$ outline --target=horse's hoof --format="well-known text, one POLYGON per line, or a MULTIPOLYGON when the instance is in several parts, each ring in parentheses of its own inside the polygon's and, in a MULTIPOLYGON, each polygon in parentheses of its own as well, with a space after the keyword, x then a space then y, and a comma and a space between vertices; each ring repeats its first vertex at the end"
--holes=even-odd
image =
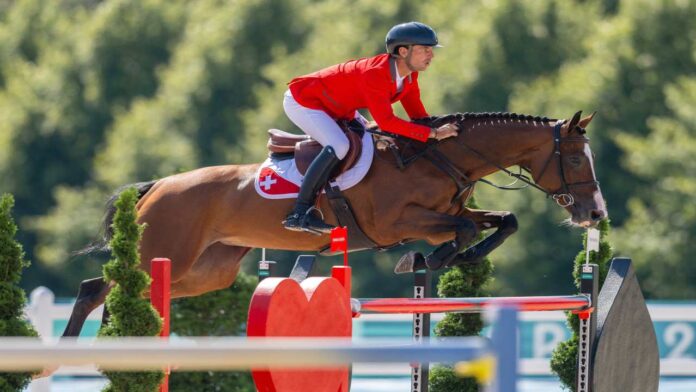
POLYGON ((49 367, 46 367, 41 370, 41 372, 33 374, 31 379, 35 380, 52 376, 59 367, 60 366, 53 366, 49 367))
POLYGON ((399 274, 410 273, 415 272, 416 262, 421 261, 418 264, 422 265, 424 261, 424 257, 421 253, 413 251, 409 251, 401 257, 394 269, 394 274, 399 274))

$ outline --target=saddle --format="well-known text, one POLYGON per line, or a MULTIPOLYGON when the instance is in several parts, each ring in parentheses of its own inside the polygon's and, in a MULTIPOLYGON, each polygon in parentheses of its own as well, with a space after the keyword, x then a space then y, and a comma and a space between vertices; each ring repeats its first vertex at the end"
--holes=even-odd
MULTIPOLYGON (((280 159, 289 159, 294 158, 296 166, 299 172, 304 175, 311 163, 323 148, 321 144, 307 135, 299 135, 276 129, 268 129, 269 137, 267 147, 271 156, 280 159)), ((347 154, 332 174, 330 178, 334 178, 353 167, 358 161, 362 151, 362 138, 365 131, 363 125, 356 120, 348 121, 342 120, 337 122, 340 127, 348 138, 350 146, 347 154)))

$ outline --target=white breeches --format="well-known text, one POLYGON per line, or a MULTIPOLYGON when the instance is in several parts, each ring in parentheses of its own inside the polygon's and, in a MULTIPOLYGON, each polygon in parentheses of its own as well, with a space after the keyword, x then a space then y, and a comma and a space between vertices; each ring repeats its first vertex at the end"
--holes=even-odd
MULTIPOLYGON (((339 159, 343 159, 346 155, 349 149, 349 141, 334 119, 322 110, 312 109, 300 105, 294 98, 288 89, 284 95, 283 107, 288 118, 304 132, 318 142, 323 146, 331 146, 334 150, 336 155, 339 159)), ((365 124, 364 118, 356 110, 356 117, 365 124)))

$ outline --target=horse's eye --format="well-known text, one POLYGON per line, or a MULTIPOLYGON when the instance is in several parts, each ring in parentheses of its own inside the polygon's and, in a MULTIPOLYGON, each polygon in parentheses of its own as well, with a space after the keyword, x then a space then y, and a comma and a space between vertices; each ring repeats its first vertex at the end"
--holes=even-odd
POLYGON ((584 160, 584 156, 580 155, 572 155, 567 157, 567 160, 568 164, 575 168, 578 168, 583 164, 584 160))

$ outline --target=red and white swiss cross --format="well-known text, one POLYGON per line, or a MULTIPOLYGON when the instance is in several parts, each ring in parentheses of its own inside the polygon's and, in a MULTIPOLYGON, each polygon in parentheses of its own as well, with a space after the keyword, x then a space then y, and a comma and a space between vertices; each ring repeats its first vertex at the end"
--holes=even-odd
MULTIPOLYGON (((263 197, 269 199, 279 199, 294 198, 298 195, 303 176, 297 169, 295 164, 294 159, 288 159, 280 160, 269 157, 266 161, 262 163, 255 176, 255 188, 258 194, 263 197)), ((346 172, 337 177, 335 181, 341 190, 347 189, 355 185, 366 175, 372 161, 374 150, 371 134, 366 133, 363 140, 362 154, 355 166, 346 172)))

